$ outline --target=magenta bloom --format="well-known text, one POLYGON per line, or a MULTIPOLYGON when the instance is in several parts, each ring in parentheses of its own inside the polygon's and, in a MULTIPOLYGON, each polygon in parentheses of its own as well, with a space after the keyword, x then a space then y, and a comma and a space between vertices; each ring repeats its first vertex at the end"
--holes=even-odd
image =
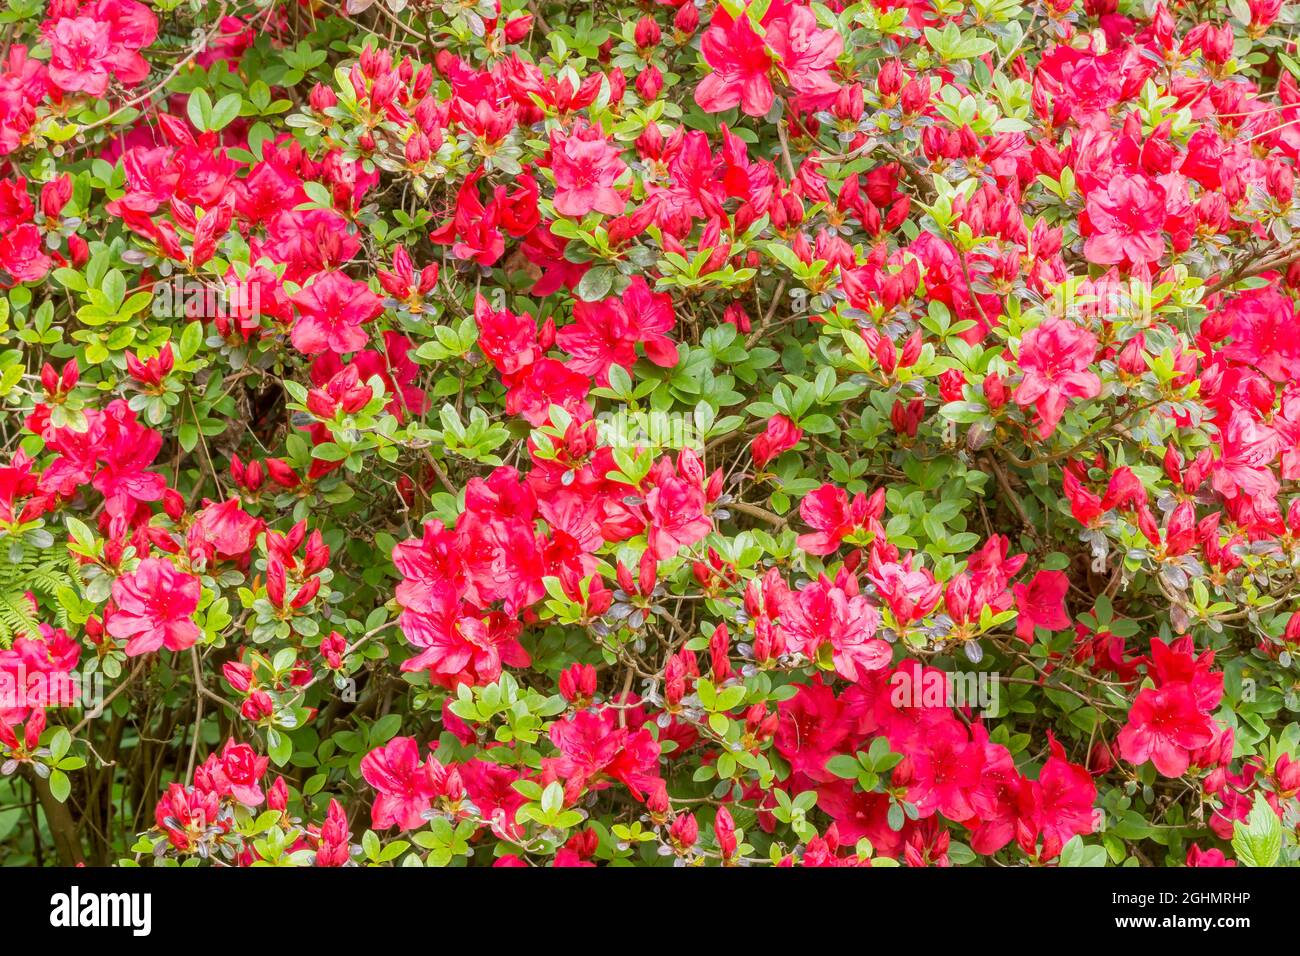
POLYGON ((574 323, 560 330, 557 336, 558 345, 574 357, 567 365, 572 371, 594 376, 598 384, 608 387, 610 367, 616 364, 629 369, 637 359, 636 345, 641 344, 648 359, 659 367, 672 368, 678 361, 677 344, 666 334, 674 328, 676 317, 669 294, 652 292, 643 277, 636 276, 622 295, 594 303, 578 302, 574 308, 574 323))
POLYGON ((613 189, 613 184, 627 168, 621 157, 621 152, 605 138, 599 126, 587 126, 573 131, 562 140, 557 133, 552 135, 552 169, 556 179, 555 210, 562 215, 579 218, 594 210, 611 215, 622 213, 626 201, 613 189))
POLYGON ((1013 397, 1015 402, 1022 407, 1034 405, 1039 417, 1038 436, 1044 439, 1053 432, 1071 398, 1093 399, 1100 393, 1101 383, 1097 375, 1088 369, 1098 349, 1096 338, 1088 331, 1061 319, 1049 319, 1023 335, 1019 359, 1024 375, 1013 397))
POLYGON ((1117 264, 1125 262, 1140 264, 1157 262, 1166 249, 1161 233, 1166 214, 1166 192, 1160 184, 1144 176, 1130 176, 1120 174, 1111 179, 1104 190, 1095 188, 1087 197, 1086 215, 1093 231, 1085 243, 1085 256, 1089 261, 1100 264, 1117 264))
POLYGON ((426 825, 422 815, 429 807, 436 790, 427 766, 419 760, 419 745, 411 737, 395 737, 384 746, 372 751, 362 758, 360 768, 363 777, 378 793, 372 808, 372 826, 379 831, 395 825, 404 830, 417 830, 426 825))
POLYGON ((698 485, 680 477, 668 476, 646 495, 646 505, 650 518, 650 530, 648 534, 648 545, 657 560, 665 560, 674 556, 681 549, 706 537, 712 529, 712 521, 704 514, 705 500, 704 493, 698 485))
POLYGON ((201 634, 191 618, 197 607, 202 587, 198 579, 177 569, 169 561, 149 557, 142 561, 135 571, 116 580, 112 588, 112 597, 117 609, 109 618, 106 626, 108 633, 115 637, 128 639, 126 650, 127 656, 137 656, 155 651, 164 646, 171 650, 183 650, 193 645, 201 634))
POLYGON ((772 107, 775 97, 772 76, 777 67, 783 72, 790 88, 802 96, 821 97, 834 96, 839 88, 828 72, 843 49, 843 40, 836 31, 818 29, 815 16, 808 7, 791 5, 783 0, 774 0, 763 17, 764 38, 757 35, 746 16, 736 20, 719 7, 700 43, 704 59, 714 70, 696 86, 695 100, 706 112, 717 113, 739 106, 749 116, 764 116, 772 107))

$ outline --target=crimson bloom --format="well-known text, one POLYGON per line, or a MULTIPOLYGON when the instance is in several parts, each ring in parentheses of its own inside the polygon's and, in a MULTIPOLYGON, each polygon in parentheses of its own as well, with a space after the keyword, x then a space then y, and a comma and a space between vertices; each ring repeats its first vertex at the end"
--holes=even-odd
POLYGON ((892 646, 875 636, 879 621, 879 612, 861 595, 850 595, 824 576, 794 595, 782 613, 784 632, 792 647, 799 649, 809 658, 815 659, 823 645, 829 644, 831 660, 837 673, 846 680, 858 682, 869 673, 889 667, 892 656, 892 646))
POLYGON ((748 15, 735 19, 722 7, 718 8, 701 42, 701 50, 706 61, 714 70, 696 86, 695 100, 706 112, 717 113, 739 106, 749 116, 765 116, 772 107, 775 97, 773 77, 779 67, 790 88, 797 93, 816 97, 834 96, 839 88, 828 72, 843 48, 843 40, 836 31, 817 29, 816 17, 809 8, 780 0, 774 0, 762 17, 764 36, 760 37, 754 30, 748 15))
POLYGON ((1139 765, 1151 760, 1162 775, 1169 777, 1181 777, 1187 770, 1192 752, 1210 743, 1214 737, 1214 724, 1209 716, 1201 712, 1190 688, 1186 683, 1176 682, 1157 688, 1146 688, 1139 693, 1130 712, 1128 723, 1120 732, 1117 739, 1121 755, 1128 762, 1139 765))
POLYGON ((418 830, 426 824, 422 814, 429 808, 436 789, 425 764, 419 762, 419 746, 412 737, 395 737, 384 746, 370 752, 361 760, 360 768, 363 779, 379 793, 372 806, 372 826, 379 831, 395 825, 404 830, 418 830))
POLYGON ((777 414, 771 417, 764 432, 755 438, 751 447, 751 453, 755 466, 761 469, 779 455, 797 445, 803 436, 803 430, 784 415, 777 414))
POLYGON ((636 276, 620 297, 606 299, 596 303, 578 302, 574 308, 574 323, 560 330, 556 337, 558 345, 574 358, 567 365, 572 371, 594 376, 599 385, 609 386, 609 369, 615 364, 630 369, 637 359, 636 345, 641 344, 648 359, 656 365, 666 368, 674 367, 678 360, 677 346, 666 333, 673 329, 676 319, 670 295, 651 291, 644 278, 636 276))
POLYGON ((579 218, 594 210, 611 215, 622 213, 626 202, 613 188, 613 184, 628 168, 621 158, 621 152, 605 138, 599 126, 586 126, 572 131, 562 138, 557 131, 552 134, 552 169, 556 178, 555 210, 563 216, 579 218))
POLYGON ((1056 632, 1070 626, 1070 618, 1065 608, 1064 599, 1069 587, 1068 575, 1059 571, 1039 571, 1028 585, 1017 584, 1012 587, 1018 614, 1016 634, 1026 641, 1032 641, 1035 628, 1040 627, 1056 632))
POLYGON ((703 491, 698 484, 674 475, 666 477, 647 493, 646 505, 650 518, 649 547, 656 559, 663 560, 674 556, 680 549, 704 538, 712 528, 712 523, 704 513, 705 500, 703 491))

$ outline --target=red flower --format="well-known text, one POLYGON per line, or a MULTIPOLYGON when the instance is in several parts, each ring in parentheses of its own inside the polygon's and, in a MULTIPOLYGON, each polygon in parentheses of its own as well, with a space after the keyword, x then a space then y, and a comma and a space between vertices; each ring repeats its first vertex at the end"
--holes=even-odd
POLYGON ((222 792, 228 792, 246 806, 255 807, 264 802, 265 797, 259 782, 269 764, 269 758, 259 755, 247 744, 237 744, 232 740, 226 740, 219 762, 212 762, 213 778, 222 792))
POLYGON ((152 43, 157 34, 158 22, 153 12, 134 0, 99 0, 85 8, 75 17, 64 16, 45 25, 44 31, 51 44, 49 78, 56 87, 67 92, 84 92, 96 97, 103 97, 112 78, 129 87, 147 77, 149 66, 138 51, 152 43))
POLYGON ((1256 368, 1275 382, 1286 383, 1300 378, 1300 323, 1296 322, 1294 301, 1272 288, 1263 288, 1245 292, 1232 298, 1223 308, 1224 317, 1231 322, 1228 329, 1233 341, 1219 350, 1219 356, 1256 368))
POLYGON ((232 498, 220 504, 209 504, 198 514, 187 535, 187 546, 192 557, 201 557, 208 562, 216 558, 229 560, 245 558, 254 546, 258 535, 265 526, 264 522, 249 515, 242 509, 238 498, 232 498))
POLYGON ((574 357, 567 365, 572 371, 594 376, 600 386, 609 386, 609 368, 616 364, 629 369, 636 360, 636 344, 642 344, 647 358, 660 367, 671 368, 679 361, 676 344, 665 334, 675 326, 675 317, 670 295, 651 292, 644 278, 636 276, 620 297, 606 299, 598 303, 578 302, 574 308, 574 322, 557 333, 557 344, 574 357))
POLYGON ((839 88, 828 72, 843 48, 843 40, 836 31, 818 29, 816 18, 810 9, 781 0, 774 0, 763 15, 762 24, 765 34, 762 38, 755 32, 747 14, 736 19, 719 6, 701 42, 701 52, 713 71, 698 84, 695 91, 696 102, 707 112, 717 113, 739 106, 749 116, 764 116, 770 111, 775 98, 772 78, 775 67, 781 68, 790 87, 797 93, 819 97, 834 96, 839 88))
POLYGON ((1222 851, 1217 849, 1203 850, 1194 842, 1188 851, 1185 862, 1187 867, 1236 867, 1237 861, 1226 859, 1222 851))
POLYGON ((697 483, 672 474, 662 480, 646 495, 646 507, 650 518, 649 549, 657 560, 664 560, 675 556, 679 550, 704 538, 712 529, 712 522, 704 513, 705 500, 703 490, 697 483))
POLYGON ((477 295, 475 301, 474 316, 479 332, 478 346, 485 356, 504 375, 514 375, 542 358, 543 352, 538 340, 537 326, 531 315, 516 315, 505 309, 499 311, 493 310, 483 296, 477 295))
POLYGON ((929 733, 909 755, 913 780, 908 796, 923 816, 938 812, 957 823, 976 816, 970 798, 980 783, 983 748, 967 739, 967 733, 958 722, 943 724, 929 733))
POLYGON ((776 414, 769 419, 765 431, 754 439, 751 448, 751 452, 755 466, 760 469, 784 452, 794 447, 803 438, 803 430, 784 415, 776 414))
POLYGON ((875 526, 884 509, 884 492, 881 488, 869 498, 860 492, 851 501, 843 489, 827 483, 805 496, 800 503, 800 514, 804 521, 816 530, 814 534, 802 534, 797 539, 798 547, 814 555, 823 556, 836 552, 843 538, 866 526, 875 526))
POLYGON ((1094 336, 1086 330, 1062 319, 1049 319, 1025 333, 1021 340, 1019 362, 1024 375, 1013 397, 1015 402, 1022 407, 1034 405, 1039 418, 1038 437, 1045 438, 1053 432, 1064 413, 1068 400, 1072 398, 1094 398, 1100 393, 1101 381, 1088 367, 1096 354, 1097 342, 1094 336))
POLYGON ((1068 762, 1062 745, 1049 733, 1050 755, 1034 784, 1037 828, 1044 838, 1044 845, 1062 845, 1075 835, 1092 833, 1096 829, 1098 816, 1095 806, 1098 791, 1087 768, 1068 762))
POLYGON ((824 576, 793 596, 782 612, 783 630, 792 647, 814 660, 823 644, 829 644, 834 667, 839 676, 856 683, 870 672, 882 670, 890 665, 893 650, 888 643, 874 637, 879 623, 879 613, 862 595, 849 595, 824 576))
POLYGON ((30 223, 25 223, 0 235, 0 286, 11 286, 15 283, 37 282, 46 276, 54 262, 45 254, 40 234, 36 226, 30 223))
POLYGON ((198 579, 177 569, 169 561, 146 557, 133 573, 118 578, 112 585, 112 596, 116 609, 107 622, 106 629, 112 636, 129 639, 126 649, 127 656, 136 656, 155 651, 164 646, 177 651, 189 648, 199 637, 200 631, 191 618, 197 607, 202 587, 198 579))
POLYGON ((110 41, 109 25, 87 17, 59 19, 47 33, 51 46, 50 80, 61 89, 70 92, 84 92, 96 97, 102 97, 106 92, 111 76, 111 66, 106 58, 110 41))
POLYGON ((774 738, 774 747, 790 764, 792 770, 820 782, 830 782, 837 778, 825 767, 828 760, 840 752, 853 727, 852 722, 845 717, 833 691, 817 677, 813 683, 799 686, 795 696, 778 704, 780 718, 774 738))
POLYGON ((643 728, 635 730, 618 726, 617 710, 607 707, 598 712, 587 710, 576 713, 570 719, 557 721, 550 728, 550 739, 561 752, 561 756, 543 761, 548 773, 577 789, 601 790, 609 786, 609 779, 621 781, 639 799, 644 800, 646 794, 660 778, 657 769, 660 746, 649 731, 643 728))
POLYGON ((1118 743, 1121 755, 1128 762, 1139 765, 1151 760, 1162 775, 1169 777, 1179 777, 1188 770, 1191 752, 1209 744, 1214 737, 1214 724, 1209 716, 1201 712, 1189 686, 1181 682, 1142 690, 1133 704, 1127 725, 1119 732, 1118 743))
POLYGON ((1069 587, 1068 575, 1059 571, 1039 571, 1028 585, 1020 584, 1013 585, 1013 593, 1018 613, 1016 632, 1018 637, 1032 643, 1035 628, 1040 627, 1056 632, 1070 626, 1070 619, 1065 607, 1064 599, 1069 587))
POLYGON ((360 327, 383 313, 383 303, 365 284, 351 279, 342 273, 332 271, 319 276, 310 286, 291 298, 300 313, 291 333, 291 341, 295 348, 308 355, 329 351, 340 354, 358 351, 368 345, 368 334, 360 327))

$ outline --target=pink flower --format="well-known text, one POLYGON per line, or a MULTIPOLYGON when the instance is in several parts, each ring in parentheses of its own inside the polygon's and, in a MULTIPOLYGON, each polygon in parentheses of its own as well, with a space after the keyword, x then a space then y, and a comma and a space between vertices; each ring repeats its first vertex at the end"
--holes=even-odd
POLYGON ((800 503, 800 515, 807 524, 816 529, 814 533, 799 535, 796 542, 798 547, 811 554, 821 556, 831 554, 838 549, 843 538, 854 531, 860 522, 845 490, 827 482, 804 497, 800 503))
POLYGON ((372 826, 379 831, 395 825, 404 830, 419 830, 426 824, 422 814, 429 808, 436 789, 425 764, 419 762, 419 746, 412 737, 395 737, 384 746, 370 752, 361 760, 360 768, 363 779, 379 793, 372 806, 372 826))
POLYGON ((111 78, 111 68, 107 58, 110 42, 109 25, 87 17, 59 19, 47 33, 51 45, 50 78, 55 85, 67 92, 84 92, 96 97, 104 96, 111 78))
POLYGON ((44 30, 51 47, 49 78, 56 87, 67 92, 82 92, 102 98, 112 78, 128 86, 138 83, 147 76, 150 67, 138 51, 153 42, 157 35, 158 21, 153 12, 134 0, 98 0, 80 11, 81 15, 73 17, 65 16, 46 24, 44 30))
POLYGON ((1166 249, 1161 233, 1166 216, 1166 192, 1160 184, 1146 176, 1119 174, 1109 180, 1104 189, 1094 189, 1087 195, 1086 216, 1091 233, 1085 243, 1084 254, 1089 261, 1100 264, 1130 263, 1136 265, 1157 262, 1166 249))
POLYGON ((198 579, 177 569, 170 562, 155 558, 145 558, 135 571, 116 580, 112 587, 112 597, 117 609, 108 619, 106 629, 113 637, 128 638, 127 656, 136 656, 155 651, 164 646, 177 651, 189 648, 199 637, 200 631, 191 618, 197 607, 202 587, 198 579))
POLYGON ((1100 392, 1100 379, 1088 368, 1096 353, 1097 341, 1090 332, 1062 319, 1049 319, 1026 332, 1021 340, 1019 362, 1024 375, 1013 397, 1022 408, 1033 404, 1039 417, 1038 436, 1044 439, 1053 432, 1071 398, 1094 399, 1100 392))
POLYGON ((44 278, 53 264, 51 258, 45 253, 40 234, 36 226, 30 223, 25 223, 0 235, 0 271, 8 274, 8 280, 0 273, 0 287, 6 287, 16 283, 36 282, 44 278))
POLYGON ((747 17, 735 20, 719 6, 701 41, 701 51, 706 62, 713 68, 713 72, 700 81, 695 90, 696 103, 706 112, 717 113, 739 106, 746 115, 765 116, 774 103, 774 92, 770 77, 772 66, 772 55, 761 38, 754 31, 747 17))
POLYGON ((701 42, 701 52, 713 71, 696 86, 695 100, 706 112, 717 113, 739 106, 749 116, 765 116, 772 107, 775 97, 772 78, 775 68, 781 68, 790 88, 799 94, 820 98, 833 97, 839 88, 828 72, 843 49, 843 40, 836 31, 818 29, 815 15, 805 6, 794 5, 784 0, 773 0, 761 20, 765 34, 762 38, 755 32, 747 15, 735 19, 719 6, 701 42))
POLYGON ((1232 321, 1228 331, 1233 341, 1219 350, 1219 356, 1256 368, 1274 382, 1286 383, 1300 378, 1300 323, 1296 322, 1294 302, 1273 288, 1262 288, 1248 291, 1234 297, 1225 304, 1223 311, 1232 321))
POLYGON ((363 349, 369 341, 368 334, 360 327, 383 313, 383 303, 365 284, 351 279, 340 272, 332 271, 319 276, 310 286, 291 298, 300 313, 291 333, 292 345, 305 354, 312 355, 327 351, 342 354, 363 349))
POLYGON ((580 711, 567 720, 556 721, 550 728, 550 739, 560 751, 561 756, 544 761, 548 773, 567 783, 595 791, 607 788, 609 778, 622 782, 640 800, 660 779, 658 772, 659 744, 646 728, 634 730, 618 725, 617 710, 607 707, 598 712, 588 710, 580 711))
POLYGON ((220 762, 214 768, 214 776, 222 790, 227 789, 238 800, 247 806, 256 807, 264 802, 265 796, 259 782, 269 764, 267 756, 260 756, 247 744, 237 744, 228 739, 222 750, 220 762))
POLYGON ((663 560, 675 556, 679 550, 704 538, 712 530, 712 523, 704 513, 705 498, 702 488, 688 479, 676 476, 667 476, 649 491, 646 497, 646 506, 650 517, 649 548, 656 559, 663 560))
POLYGON ((1040 627, 1056 632, 1070 626, 1070 618, 1065 608, 1064 599, 1069 587, 1068 575, 1059 571, 1039 571, 1028 585, 1017 584, 1012 587, 1018 614, 1016 634, 1024 640, 1032 642, 1035 628, 1040 627))
POLYGON ((844 679, 855 682, 863 680, 868 673, 889 667, 893 650, 888 643, 874 637, 879 623, 879 613, 862 595, 850 595, 823 576, 794 595, 782 612, 783 630, 791 645, 812 659, 816 659, 822 647, 829 643, 831 660, 836 672, 844 679))
POLYGON ((879 560, 874 550, 869 559, 867 575, 877 589, 882 599, 888 604, 896 626, 905 627, 909 624, 923 619, 934 610, 943 594, 943 585, 935 580, 931 571, 924 567, 913 567, 913 558, 910 554, 901 562, 879 560))
POLYGON ((483 296, 477 295, 475 301, 474 316, 479 332, 478 346, 485 356, 504 375, 514 375, 543 357, 543 350, 538 340, 537 326, 531 315, 516 315, 506 309, 499 311, 493 310, 483 296))
POLYGON ((573 130, 562 139, 558 131, 551 133, 552 167, 556 182, 554 209, 563 216, 579 218, 594 210, 611 215, 621 214, 627 202, 613 189, 613 184, 627 169, 618 148, 609 143, 599 126, 584 126, 573 130))

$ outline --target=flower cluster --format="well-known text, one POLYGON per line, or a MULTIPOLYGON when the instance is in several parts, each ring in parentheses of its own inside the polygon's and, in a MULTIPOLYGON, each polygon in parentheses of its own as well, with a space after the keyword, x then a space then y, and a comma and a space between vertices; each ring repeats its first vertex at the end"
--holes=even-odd
MULTIPOLYGON (((51 0, 10 22, 0 76, 0 726, 0 800, 37 807, 61 862, 321 866, 890 866, 1267 865, 1300 862, 1300 242, 1300 90, 1289 37, 1300 10, 1272 0, 1206 5, 1078 0, 953 4, 914 0, 684 0, 591 6, 556 0, 329 4, 307 16, 294 4, 51 0)), ((37 858, 42 831, 20 824, 0 844, 0 860, 37 858)))

